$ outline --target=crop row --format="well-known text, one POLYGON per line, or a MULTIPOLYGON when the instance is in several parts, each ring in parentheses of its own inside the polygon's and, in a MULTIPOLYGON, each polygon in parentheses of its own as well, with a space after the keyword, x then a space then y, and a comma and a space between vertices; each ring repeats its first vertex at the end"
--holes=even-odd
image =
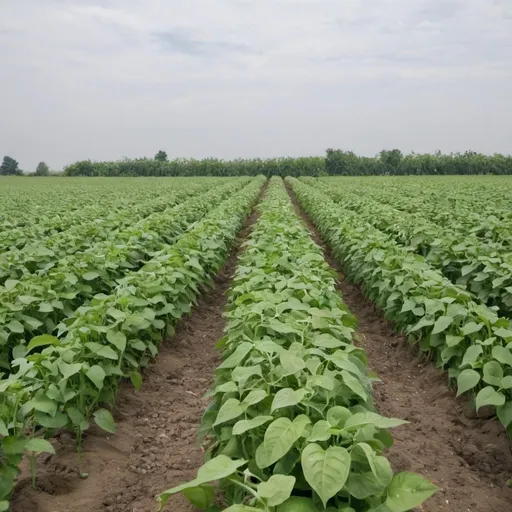
POLYGON ((324 193, 295 179, 289 180, 302 208, 308 213, 337 258, 341 262, 348 277, 363 286, 367 295, 381 308, 393 323, 424 351, 435 354, 438 365, 448 370, 449 378, 457 380, 458 394, 470 391, 475 396, 477 410, 484 405, 496 406, 499 419, 506 428, 512 425, 512 327, 510 320, 498 316, 494 310, 472 300, 471 295, 463 288, 453 284, 438 272, 420 256, 399 245, 388 235, 368 224, 356 211, 345 209, 328 198, 324 193))
POLYGON ((182 491, 197 508, 213 510, 214 489, 210 482, 220 480, 227 512, 313 512, 321 510, 351 512, 404 512, 418 505, 436 491, 436 487, 412 472, 393 474, 389 462, 381 453, 393 442, 386 429, 406 423, 400 420, 387 418, 373 412, 371 378, 367 373, 365 351, 351 344, 355 321, 335 289, 335 276, 324 260, 321 249, 312 241, 307 230, 295 213, 281 179, 273 178, 259 210, 261 215, 240 259, 229 296, 226 335, 217 343, 223 354, 223 363, 217 368, 215 383, 210 393, 213 398, 203 417, 199 438, 207 437, 207 461, 193 481, 162 493, 159 501, 163 509, 170 495, 182 491))
POLYGON ((342 207, 347 210, 356 210, 361 221, 367 222, 392 236, 396 242, 406 246, 425 257, 426 261, 453 282, 467 288, 477 299, 489 306, 498 306, 500 313, 512 319, 512 255, 510 247, 496 242, 487 242, 481 239, 475 234, 453 226, 441 226, 424 219, 421 210, 414 214, 399 211, 391 205, 383 204, 368 198, 364 194, 348 193, 341 187, 333 187, 324 182, 315 185, 342 207))
MULTIPOLYGON (((160 211, 168 207, 167 197, 172 204, 175 194, 185 197, 188 189, 202 186, 205 191, 212 180, 202 179, 181 179, 158 187, 152 183, 140 183, 137 187, 109 186, 91 188, 78 183, 69 185, 63 190, 59 186, 59 180, 52 180, 59 193, 50 193, 43 191, 36 191, 19 187, 12 191, 11 198, 15 199, 15 206, 6 202, 0 203, 0 253, 13 249, 21 249, 27 245, 32 246, 32 250, 48 237, 56 239, 53 244, 50 239, 49 249, 60 241, 59 234, 68 230, 75 231, 75 237, 95 229, 100 233, 102 229, 112 229, 115 225, 112 221, 118 218, 121 222, 133 212, 135 218, 139 215, 148 215, 153 211, 160 211)), ((71 249, 73 246, 73 235, 66 238, 71 249)))
POLYGON ((457 228, 466 232, 471 232, 484 240, 507 242, 512 234, 512 201, 509 181, 488 179, 483 177, 476 177, 463 181, 443 178, 385 179, 357 179, 349 178, 341 180, 330 178, 319 180, 333 188, 342 188, 348 194, 360 194, 364 188, 364 197, 409 213, 421 212, 423 218, 448 228, 457 228))
POLYGON ((115 428, 111 414, 105 409, 98 409, 99 404, 113 404, 120 379, 129 376, 136 388, 142 380, 138 369, 157 354, 158 345, 165 333, 171 334, 178 319, 189 311, 201 285, 208 284, 224 262, 239 229, 259 194, 264 178, 258 177, 217 207, 175 243, 159 253, 140 270, 128 273, 112 291, 111 295, 97 294, 87 306, 78 309, 67 322, 66 330, 58 337, 44 335, 33 338, 27 348, 28 354, 13 361, 12 366, 18 370, 0 383, 0 436, 4 436, 1 443, 0 464, 0 511, 5 509, 23 452, 52 451, 51 445, 39 435, 51 436, 55 429, 67 428, 75 432, 79 444, 91 418, 103 429, 113 432, 115 428), (26 436, 36 430, 39 437, 26 436))
POLYGON ((146 217, 157 214, 176 205, 190 197, 204 192, 217 185, 222 184, 220 180, 213 184, 205 180, 197 180, 175 189, 170 188, 160 192, 155 199, 154 190, 146 194, 133 194, 121 197, 109 204, 100 202, 96 205, 78 212, 68 213, 65 225, 61 225, 59 230, 48 231, 43 225, 35 224, 22 228, 6 230, 1 234, 4 251, 0 256, 0 279, 2 283, 8 277, 16 278, 22 273, 44 271, 61 258, 87 248, 94 243, 109 238, 116 232, 127 228, 146 217))
POLYGON ((8 369, 10 359, 23 356, 27 349, 26 340, 38 335, 65 331, 68 319, 78 307, 86 303, 98 293, 109 293, 129 270, 137 270, 159 251, 165 250, 196 222, 225 199, 237 193, 251 178, 240 178, 222 184, 197 197, 193 197, 163 212, 151 215, 125 230, 113 233, 112 237, 98 242, 85 251, 77 252, 61 258, 55 265, 43 272, 22 275, 19 279, 8 279, 0 290, 0 367, 8 369))

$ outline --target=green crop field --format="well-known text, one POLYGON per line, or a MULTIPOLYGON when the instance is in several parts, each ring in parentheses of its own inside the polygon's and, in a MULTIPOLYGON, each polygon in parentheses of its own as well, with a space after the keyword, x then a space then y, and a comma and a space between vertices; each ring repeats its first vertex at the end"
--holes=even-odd
MULTIPOLYGON (((500 443, 512 429, 512 178, 505 176, 272 177, 98 178, 1 178, 0 193, 0 511, 21 511, 34 502, 43 510, 65 510, 57 493, 47 492, 38 479, 56 479, 62 470, 62 433, 72 437, 76 454, 64 464, 74 480, 68 497, 95 478, 91 440, 99 435, 113 443, 120 429, 146 464, 139 472, 133 453, 126 463, 102 452, 102 468, 111 466, 112 477, 94 490, 103 502, 83 501, 82 510, 188 510, 180 492, 198 509, 213 512, 405 512, 420 506, 427 511, 447 510, 437 487, 452 486, 450 471, 442 479, 426 464, 404 464, 386 455, 394 440, 389 430, 399 426, 398 449, 414 454, 415 446, 400 447, 401 433, 414 428, 414 400, 408 402, 408 418, 395 418, 373 389, 382 385, 358 325, 363 299, 349 308, 341 292, 340 281, 352 283, 376 309, 375 322, 387 320, 398 338, 398 350, 408 351, 406 340, 414 344, 423 364, 442 369, 452 409, 462 402, 500 427, 500 443), (144 397, 146 387, 162 396, 141 416, 126 405, 133 396, 144 397), (167 403, 159 377, 178 390, 188 378, 195 385, 167 403), (166 359, 174 353, 183 359, 182 369, 159 367, 159 352, 167 345, 166 359), (130 471, 146 481, 134 497, 126 498, 130 471), (190 460, 196 431, 206 455, 204 465, 190 460), (209 319, 199 337, 194 317, 209 319), (179 465, 177 451, 185 446, 187 462, 179 465), (193 333, 186 344, 178 345, 182 331, 193 333), (177 426, 186 421, 188 435, 181 438, 177 426), (202 421, 189 411, 201 410, 202 421), (146 437, 141 442, 130 430, 146 437)), ((512 461, 508 458, 500 461, 503 472, 492 480, 499 507, 510 497, 505 484, 512 461)), ((420 458, 430 456, 419 433, 415 442, 420 458)), ((478 478, 462 469, 460 479, 478 478)), ((486 446, 494 440, 487 430, 486 446)), ((486 476, 478 484, 489 488, 486 476)), ((446 449, 457 451, 445 438, 446 449)))

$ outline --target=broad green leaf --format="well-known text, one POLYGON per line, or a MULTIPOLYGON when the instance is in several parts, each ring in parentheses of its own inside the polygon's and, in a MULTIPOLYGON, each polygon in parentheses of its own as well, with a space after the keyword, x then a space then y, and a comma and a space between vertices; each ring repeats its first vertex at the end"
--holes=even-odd
POLYGON ((51 443, 45 439, 37 438, 32 439, 28 440, 25 446, 25 450, 37 453, 46 453, 55 454, 55 450, 51 443))
POLYGON ((291 421, 287 418, 279 418, 269 425, 265 433, 264 440, 259 446, 256 452, 256 464, 261 470, 273 464, 283 457, 291 449, 294 444, 302 435, 306 426, 311 422, 306 415, 300 415, 291 421))
POLYGON ((213 427, 232 420, 238 417, 244 413, 245 409, 241 404, 239 400, 232 398, 230 398, 222 405, 220 409, 213 427))
POLYGON ((457 379, 457 396, 458 396, 471 389, 475 387, 479 382, 481 377, 479 373, 471 369, 467 369, 462 371, 459 375, 457 379))
POLYGON ((492 350, 492 356, 498 361, 503 364, 507 364, 512 367, 512 353, 510 349, 499 345, 495 345, 492 350))
POLYGON ((432 333, 432 334, 436 334, 444 331, 450 326, 453 321, 453 317, 447 316, 440 316, 436 321, 433 328, 432 333))
POLYGON ((321 442, 329 440, 331 436, 330 429, 332 428, 331 424, 327 421, 323 420, 319 420, 319 421, 315 423, 307 442, 321 442))
POLYGON ((305 395, 306 391, 303 389, 294 390, 291 388, 283 388, 278 391, 275 396, 271 406, 271 413, 278 409, 282 408, 296 405, 302 401, 305 395))
POLYGON ((47 397, 44 392, 40 392, 30 401, 36 411, 38 411, 49 414, 49 415, 53 416, 57 410, 57 403, 53 400, 47 397))
POLYGON ((4 284, 5 287, 7 291, 9 291, 13 289, 19 282, 19 280, 11 279, 7 279, 4 284))
POLYGON ((472 334, 481 330, 484 325, 483 323, 476 324, 475 322, 469 322, 462 327, 462 332, 464 335, 468 335, 472 334))
POLYGON ((335 406, 330 408, 327 413, 326 418, 329 424, 333 427, 343 428, 345 425, 348 419, 352 417, 352 414, 349 409, 341 406, 335 406))
POLYGON ((101 428, 106 431, 115 434, 116 432, 116 428, 114 420, 111 414, 108 410, 104 409, 99 409, 93 413, 95 423, 101 428))
POLYGON ((246 396, 242 402, 242 405, 245 409, 249 407, 257 404, 263 400, 268 396, 266 391, 265 390, 261 390, 257 389, 259 390, 253 390, 246 396))
POLYGON ((251 377, 256 376, 262 376, 262 371, 260 365, 254 365, 252 366, 242 367, 238 367, 233 370, 231 374, 232 380, 239 383, 243 386, 251 377))
POLYGON ((479 355, 482 354, 483 350, 481 346, 479 345, 472 345, 467 349, 465 353, 462 361, 461 366, 470 365, 475 362, 478 358, 479 355))
POLYGON ((416 304, 413 300, 407 299, 405 299, 402 307, 400 313, 408 312, 413 310, 416 306, 416 304))
POLYGON ((116 331, 112 329, 109 329, 106 334, 107 340, 115 346, 120 352, 124 352, 126 345, 127 339, 125 334, 119 331, 116 331))
POLYGON ((235 368, 240 365, 240 364, 254 347, 253 343, 244 342, 238 345, 234 353, 226 359, 224 361, 221 365, 218 366, 218 369, 230 369, 235 368))
POLYGON ((283 323, 276 319, 272 319, 269 323, 268 326, 273 330, 279 333, 283 334, 287 334, 291 333, 300 334, 300 333, 301 332, 294 328, 289 325, 283 323))
POLYGON ((184 489, 183 493, 188 500, 195 508, 202 509, 206 509, 213 503, 215 496, 215 489, 211 484, 204 483, 192 488, 184 489))
POLYGON ((320 348, 336 348, 344 345, 345 344, 330 334, 325 333, 318 336, 314 339, 313 344, 314 345, 320 348))
POLYGON ((130 373, 130 378, 131 382, 137 392, 141 387, 143 381, 142 376, 139 372, 135 371, 134 371, 130 373))
POLYGON ((13 320, 4 326, 9 330, 14 333, 18 333, 19 334, 24 333, 24 328, 22 324, 18 321, 17 320, 13 320))
POLYGON ((373 425, 379 428, 383 428, 385 429, 397 427, 409 423, 406 421, 393 418, 387 418, 375 413, 369 412, 363 412, 355 414, 347 420, 344 426, 344 430, 352 430, 360 428, 366 425, 373 425))
POLYGON ((1 418, 0 421, 0 435, 6 437, 9 435, 9 432, 5 423, 1 418))
POLYGON ((4 455, 12 455, 23 454, 25 450, 26 442, 27 444, 27 439, 23 437, 10 436, 8 437, 4 437, 1 441, 1 445, 2 451, 4 455))
POLYGON ((304 448, 301 455, 301 462, 305 479, 311 486, 319 496, 325 508, 328 500, 337 494, 343 487, 348 477, 351 463, 351 458, 349 452, 344 448, 335 446, 331 446, 325 450, 319 445, 315 443, 311 443, 304 448))
POLYGON ((73 364, 69 364, 62 360, 57 363, 59 370, 61 373, 64 379, 66 379, 72 376, 80 371, 82 367, 82 364, 78 363, 73 364))
POLYGON ((95 279, 100 275, 99 273, 94 271, 91 271, 86 273, 82 276, 85 281, 91 281, 95 279))
POLYGON ((376 480, 381 483, 385 487, 392 481, 393 473, 389 461, 384 457, 377 455, 369 444, 365 443, 359 443, 352 448, 352 458, 359 453, 365 457, 376 480))
POLYGON ((453 347, 458 345, 464 338, 461 336, 446 335, 446 343, 447 347, 453 347))
POLYGON ((85 418, 83 414, 77 408, 73 407, 69 407, 65 409, 72 423, 76 426, 80 426, 85 420, 85 418))
POLYGON ((349 355, 345 352, 338 350, 331 356, 330 360, 340 369, 345 370, 357 376, 361 377, 362 373, 358 366, 349 359, 349 355))
POLYGON ((280 362, 282 366, 283 372, 283 376, 288 376, 296 373, 304 369, 306 365, 303 359, 293 354, 288 351, 283 351, 280 355, 280 362))
POLYGON ((496 391, 492 386, 488 386, 480 390, 476 397, 476 408, 477 412, 482 406, 490 405, 497 406, 502 406, 505 402, 505 397, 503 393, 496 391))
POLYGON ((97 343, 93 342, 89 342, 84 345, 92 352, 96 354, 96 356, 102 357, 106 359, 114 360, 118 360, 119 358, 118 354, 111 347, 97 343))
POLYGON ((242 466, 246 464, 246 460, 233 460, 224 455, 220 455, 205 463, 198 471, 196 479, 171 489, 166 490, 158 497, 160 506, 159 510, 163 509, 170 496, 178 493, 190 488, 194 488, 200 485, 225 478, 230 476, 238 470, 242 466))
POLYGON ((289 498, 293 490, 296 480, 294 476, 276 475, 272 475, 267 481, 259 484, 257 489, 259 496, 267 501, 268 506, 273 507, 278 506, 289 498))
MULTIPOLYGON (((277 507, 276 512, 318 512, 318 510, 311 499, 305 497, 291 496, 286 502, 281 505, 277 507)), ((346 512, 342 510, 341 512, 346 512)))
POLYGON ((51 345, 56 346, 60 345, 60 340, 53 336, 47 334, 36 336, 36 337, 32 338, 27 347, 29 352, 36 347, 47 346, 51 345))
POLYGON ((52 304, 45 302, 39 304, 39 312, 45 313, 49 313, 53 312, 54 308, 52 304))
POLYGON ((220 385, 215 388, 215 393, 227 393, 238 392, 238 387, 235 382, 231 381, 228 382, 220 385))
POLYGON ((494 328, 493 331, 496 336, 499 336, 506 339, 511 338, 512 338, 512 330, 510 329, 506 329, 502 327, 498 327, 500 328, 494 328))
MULTIPOLYGON (((345 485, 345 488, 348 493, 356 499, 363 500, 372 496, 381 494, 387 487, 377 480, 373 473, 370 471, 356 473, 351 471, 345 485)), ((376 509, 369 509, 373 512, 376 509)), ((389 512, 389 508, 385 510, 389 512)), ((384 459, 386 458, 382 457, 380 458, 384 459)), ((381 512, 385 512, 383 509, 381 512)))
POLYGON ((57 411, 54 416, 49 415, 38 411, 35 415, 35 422, 40 425, 44 427, 52 429, 56 429, 61 428, 67 425, 68 421, 68 416, 65 414, 57 411))
POLYGON ((352 390, 356 394, 365 401, 368 399, 367 395, 359 379, 355 376, 343 369, 341 373, 343 380, 344 384, 352 390))
POLYGON ((99 365, 94 365, 89 368, 86 373, 87 377, 92 381, 100 391, 103 387, 103 383, 106 375, 103 369, 99 365))
POLYGON ((512 422, 512 401, 509 401, 502 405, 497 407, 497 414, 498 418, 506 430, 512 422))
POLYGON ((499 388, 501 385, 503 377, 503 370, 500 364, 496 361, 489 361, 484 365, 483 370, 483 381, 491 385, 499 388))
POLYGON ((385 504, 391 512, 406 512, 418 506, 426 500, 436 492, 438 488, 417 474, 408 472, 404 472, 395 474, 387 490, 387 498, 385 504))
POLYGON ((234 435, 239 435, 258 427, 274 419, 273 416, 258 416, 250 420, 241 420, 236 423, 233 428, 232 433, 234 435))

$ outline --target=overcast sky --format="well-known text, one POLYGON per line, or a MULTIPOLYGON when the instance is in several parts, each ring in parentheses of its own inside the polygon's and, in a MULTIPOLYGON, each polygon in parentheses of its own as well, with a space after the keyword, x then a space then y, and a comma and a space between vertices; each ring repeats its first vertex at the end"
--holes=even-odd
POLYGON ((512 153, 512 0, 0 0, 0 159, 5 153, 17 159, 23 169, 33 170, 40 159, 56 169, 75 160, 89 158, 95 160, 154 155, 158 149, 165 149, 171 157, 243 157, 323 154, 326 147, 346 148, 371 156, 383 148, 400 147, 404 152, 472 149, 488 153, 499 152, 512 153))

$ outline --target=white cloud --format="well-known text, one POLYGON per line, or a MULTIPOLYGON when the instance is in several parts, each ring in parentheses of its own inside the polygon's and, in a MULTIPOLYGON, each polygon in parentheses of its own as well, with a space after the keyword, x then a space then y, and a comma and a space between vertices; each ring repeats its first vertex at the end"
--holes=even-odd
POLYGON ((512 74, 512 15, 508 0, 284 0, 96 0, 28 0, 5 2, 0 7, 0 60, 3 78, 0 82, 0 152, 11 154, 30 170, 42 158, 56 168, 79 158, 112 159, 122 156, 153 155, 161 146, 174 156, 217 156, 222 157, 321 154, 326 147, 345 147, 370 155, 385 147, 400 147, 406 151, 453 150, 510 151, 512 102, 508 89, 512 74))

